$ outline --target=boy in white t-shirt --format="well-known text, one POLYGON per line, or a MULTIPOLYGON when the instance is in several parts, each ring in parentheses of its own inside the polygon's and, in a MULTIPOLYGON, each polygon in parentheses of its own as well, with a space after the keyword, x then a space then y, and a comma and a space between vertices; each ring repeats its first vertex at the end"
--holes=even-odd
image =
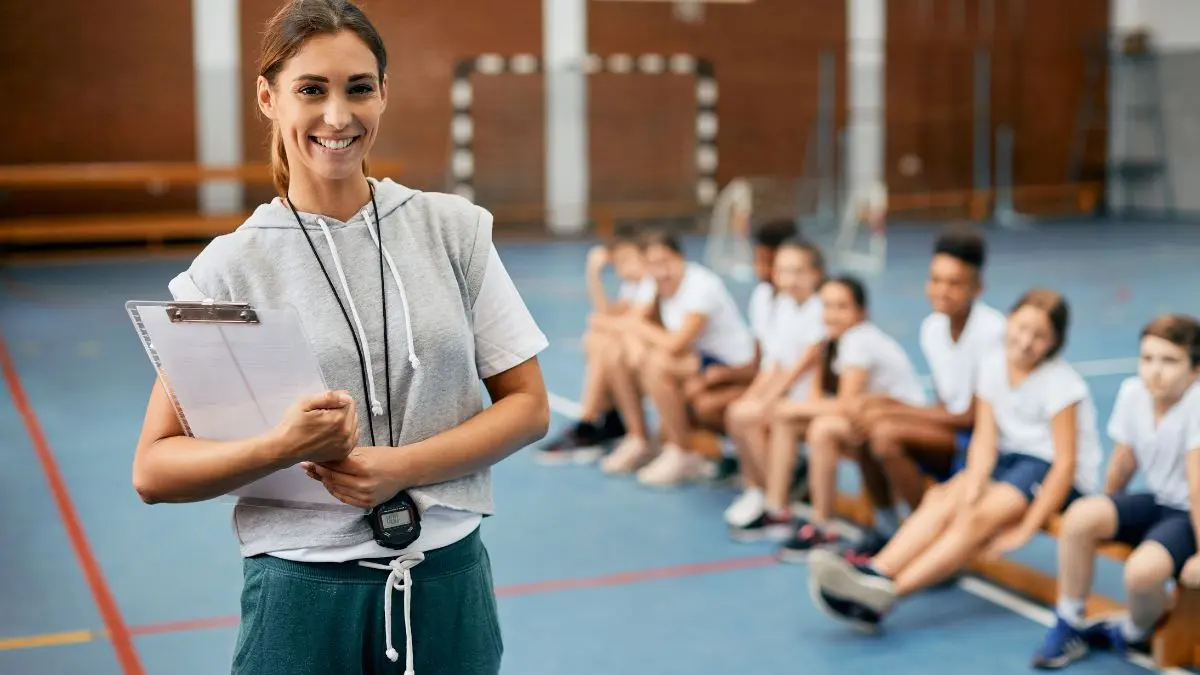
POLYGON ((817 291, 826 274, 822 252, 813 244, 798 238, 785 240, 775 255, 772 283, 778 291, 773 304, 756 330, 760 359, 758 374, 747 390, 728 407, 726 427, 736 446, 745 489, 725 513, 726 522, 735 526, 743 526, 758 518, 765 508, 766 463, 770 421, 773 408, 782 400, 803 400, 811 393, 813 372, 819 345, 825 337, 823 310, 817 291))
MULTIPOLYGON (((742 396, 755 378, 761 361, 762 345, 774 310, 777 293, 773 280, 774 260, 781 245, 787 240, 796 236, 799 230, 792 219, 778 219, 764 222, 754 228, 754 268, 759 282, 752 292, 746 309, 751 330, 756 341, 756 357, 743 367, 715 366, 706 369, 702 375, 691 378, 685 383, 685 392, 692 418, 698 426, 718 434, 726 434, 727 411, 731 403, 742 396)), ((725 473, 733 473, 737 463, 729 460, 725 473)))
POLYGON ((663 234, 649 238, 644 248, 645 261, 657 285, 661 325, 644 318, 632 317, 622 321, 625 330, 645 343, 649 353, 635 370, 629 363, 622 368, 614 368, 614 392, 629 432, 602 464, 605 471, 616 473, 638 470, 638 480, 644 484, 665 485, 702 478, 706 468, 703 458, 689 450, 690 424, 683 389, 684 381, 714 366, 743 367, 753 362, 755 351, 754 339, 723 281, 713 271, 685 259, 680 242, 672 235, 663 234), (647 393, 658 411, 664 443, 660 454, 651 463, 641 466, 653 456, 641 417, 641 399, 634 393, 639 390, 647 393))
POLYGON ((933 488, 888 544, 868 561, 855 562, 832 550, 815 550, 809 555, 811 595, 818 606, 829 615, 866 630, 873 630, 899 599, 947 580, 979 555, 991 560, 1023 547, 1048 521, 1081 494, 1096 491, 1102 454, 1095 408, 1086 382, 1059 354, 1065 341, 1069 315, 1066 301, 1053 290, 1035 289, 1022 296, 1008 316, 1005 348, 986 356, 979 371, 976 421, 965 468, 943 484, 933 488))
POLYGON ((1200 558, 1197 554, 1197 539, 1200 532, 1200 370, 1200 323, 1192 317, 1170 313, 1150 321, 1141 332, 1138 375, 1123 381, 1107 430, 1115 445, 1102 494, 1077 500, 1064 514, 1058 540, 1058 585, 1057 619, 1031 661, 1036 668, 1058 669, 1086 655, 1090 647, 1109 647, 1123 656, 1130 649, 1149 652, 1149 638, 1169 606, 1166 585, 1172 578, 1187 586, 1200 587, 1200 558), (1124 575, 1129 612, 1122 616, 1086 622, 1083 609, 1091 584, 1097 544, 1113 540, 1137 547, 1125 563, 1124 575), (1146 489, 1133 493, 1124 492, 1137 470, 1144 474, 1146 489))
POLYGON ((552 465, 569 462, 584 463, 595 461, 602 453, 604 444, 621 438, 626 432, 625 425, 614 405, 606 364, 622 358, 626 347, 617 319, 627 316, 651 317, 655 310, 656 293, 654 280, 647 274, 638 241, 629 237, 622 237, 588 251, 586 267, 587 287, 593 310, 588 320, 588 328, 582 339, 585 363, 580 420, 539 450, 535 460, 541 464, 552 465), (608 299, 603 282, 603 272, 611 264, 619 283, 616 299, 608 299))
POLYGON ((936 403, 916 406, 883 396, 867 397, 851 415, 852 423, 882 467, 891 489, 885 503, 876 505, 878 512, 874 529, 853 547, 852 556, 869 556, 878 552, 899 526, 891 492, 902 499, 909 508, 917 508, 925 491, 925 474, 944 481, 960 468, 974 422, 975 390, 980 363, 985 355, 1004 346, 1006 316, 980 299, 987 247, 980 231, 967 227, 952 227, 941 233, 934 245, 925 292, 934 311, 923 320, 919 334, 920 347, 930 368, 936 403))

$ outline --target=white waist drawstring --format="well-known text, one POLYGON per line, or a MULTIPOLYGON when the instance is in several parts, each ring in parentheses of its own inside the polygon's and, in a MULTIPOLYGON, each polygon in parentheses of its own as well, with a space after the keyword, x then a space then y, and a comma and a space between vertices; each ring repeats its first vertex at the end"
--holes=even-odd
POLYGON ((343 270, 339 255, 330 231, 324 220, 319 218, 317 221, 320 226, 331 251, 336 271, 348 300, 355 327, 359 334, 359 338, 364 352, 365 367, 367 376, 371 410, 374 415, 379 416, 385 412, 377 394, 374 379, 372 362, 367 338, 343 270))
POLYGON ((403 309, 407 339, 407 346, 409 354, 409 362, 414 369, 419 367, 419 361, 415 351, 413 335, 414 331, 411 323, 409 307, 404 286, 390 252, 381 243, 381 237, 374 228, 378 226, 373 221, 369 210, 364 209, 362 213, 367 224, 367 228, 376 246, 381 249, 394 280, 398 287, 403 309))
POLYGON ((386 583, 384 606, 386 657, 393 662, 398 661, 398 653, 393 646, 392 633, 392 590, 400 590, 404 592, 404 619, 406 638, 406 667, 404 675, 415 675, 412 638, 411 603, 413 583, 410 570, 424 561, 424 554, 420 552, 410 552, 392 560, 386 565, 359 560, 359 565, 375 569, 390 570, 386 583))

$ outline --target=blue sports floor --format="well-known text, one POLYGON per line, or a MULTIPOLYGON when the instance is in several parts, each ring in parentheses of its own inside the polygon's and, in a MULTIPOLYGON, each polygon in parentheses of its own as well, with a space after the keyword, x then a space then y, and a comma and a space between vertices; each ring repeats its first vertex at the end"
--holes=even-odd
MULTIPOLYGON (((6 385, 0 388, 0 513, 0 672, 5 675, 118 674, 192 675, 229 673, 242 571, 224 503, 145 507, 130 488, 130 463, 153 373, 123 309, 124 300, 165 298, 167 280, 186 265, 187 257, 23 263, 4 269, 0 298, 0 360, 6 385)), ((498 582, 506 648, 504 672, 519 675, 838 673, 1021 673, 1044 631, 1047 611, 971 581, 916 598, 892 616, 886 633, 866 638, 826 619, 807 599, 804 567, 773 564, 768 546, 735 544, 726 537, 720 514, 733 495, 728 489, 701 485, 667 492, 643 489, 631 480, 604 479, 594 467, 542 468, 523 450, 495 469, 498 515, 483 526, 498 582)), ((1071 302, 1072 317, 1066 353, 1087 376, 1105 422, 1122 377, 1133 372, 1137 332, 1146 319, 1165 310, 1200 312, 1200 227, 1131 224, 1058 224, 1033 233, 993 232, 985 299, 1004 309, 1026 288, 1039 283, 1060 288, 1071 302)), ((585 315, 584 243, 501 244, 507 267, 553 344, 541 359, 555 407, 552 434, 567 424, 581 384, 579 339, 585 315)), ((888 271, 870 282, 873 319, 905 344, 923 372, 927 372, 916 343, 917 326, 927 311, 922 287, 933 229, 893 229, 888 271)), ((1095 655, 1068 673, 1147 673, 1139 665, 1095 655)), ((1016 556, 1053 570, 1053 546, 1040 539, 1016 556)), ((1120 598, 1119 569, 1102 564, 1099 589, 1120 598)), ((733 287, 744 304, 751 287, 733 287)), ((846 488, 854 489, 856 477, 846 471, 846 488)))

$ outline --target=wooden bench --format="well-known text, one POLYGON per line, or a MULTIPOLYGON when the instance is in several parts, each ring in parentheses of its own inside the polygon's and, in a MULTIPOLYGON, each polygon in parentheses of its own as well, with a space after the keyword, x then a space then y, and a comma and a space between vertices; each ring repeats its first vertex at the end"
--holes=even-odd
MULTIPOLYGON (((1191 668, 1200 667, 1200 589, 1177 587, 1173 607, 1164 624, 1156 632, 1152 640, 1152 658, 1159 667, 1191 668)), ((1001 559, 993 561, 976 561, 970 566, 971 571, 986 579, 1039 603, 1052 607, 1057 603, 1057 584, 1055 576, 1011 560, 1001 559)), ((873 520, 873 508, 864 496, 839 494, 835 508, 839 515, 862 526, 870 526, 873 520)), ((1087 602, 1087 614, 1091 616, 1115 613, 1124 610, 1123 604, 1107 597, 1092 593, 1087 602)), ((1105 543, 1098 548, 1097 555, 1123 564, 1132 551, 1131 547, 1118 543, 1105 543)), ((1061 525, 1061 517, 1055 516, 1042 531, 1047 535, 1057 539, 1061 525)))
MULTIPOLYGON (((0 246, 30 246, 72 244, 94 244, 110 242, 139 242, 155 247, 168 241, 208 239, 232 231, 245 220, 250 211, 225 214, 208 214, 188 211, 127 214, 36 216, 0 219, 0 246)), ((209 182, 232 181, 258 187, 271 185, 271 179, 268 164, 260 163, 226 166, 204 166, 193 163, 95 163, 87 164, 13 165, 0 166, 0 192, 34 191, 38 192, 61 191, 142 189, 151 194, 161 194, 171 187, 196 187, 209 182)), ((398 176, 402 168, 396 161, 372 160, 370 164, 372 176, 398 176)))
MULTIPOLYGON (((695 218, 702 210, 695 201, 658 201, 600 202, 588 204, 587 215, 593 226, 593 233, 598 237, 604 239, 613 236, 622 222, 627 221, 680 219, 695 218)), ((509 222, 534 222, 540 224, 547 222, 547 206, 543 204, 499 204, 488 207, 498 223, 509 222)))

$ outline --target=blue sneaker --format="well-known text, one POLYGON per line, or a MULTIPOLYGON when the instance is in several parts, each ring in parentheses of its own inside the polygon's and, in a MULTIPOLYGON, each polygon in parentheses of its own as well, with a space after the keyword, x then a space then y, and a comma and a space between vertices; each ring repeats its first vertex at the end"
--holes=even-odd
POLYGON ((1109 650, 1123 658, 1127 657, 1130 651, 1145 654, 1150 654, 1149 636, 1139 641, 1128 641, 1121 627, 1122 617, 1106 617, 1084 625, 1080 632, 1088 647, 1092 649, 1109 650))
POLYGON ((1041 645, 1034 655, 1031 664, 1036 669, 1060 669, 1079 659, 1083 658, 1088 652, 1088 645, 1085 641, 1080 631, 1070 625, 1063 619, 1059 617, 1054 625, 1046 635, 1041 645))

